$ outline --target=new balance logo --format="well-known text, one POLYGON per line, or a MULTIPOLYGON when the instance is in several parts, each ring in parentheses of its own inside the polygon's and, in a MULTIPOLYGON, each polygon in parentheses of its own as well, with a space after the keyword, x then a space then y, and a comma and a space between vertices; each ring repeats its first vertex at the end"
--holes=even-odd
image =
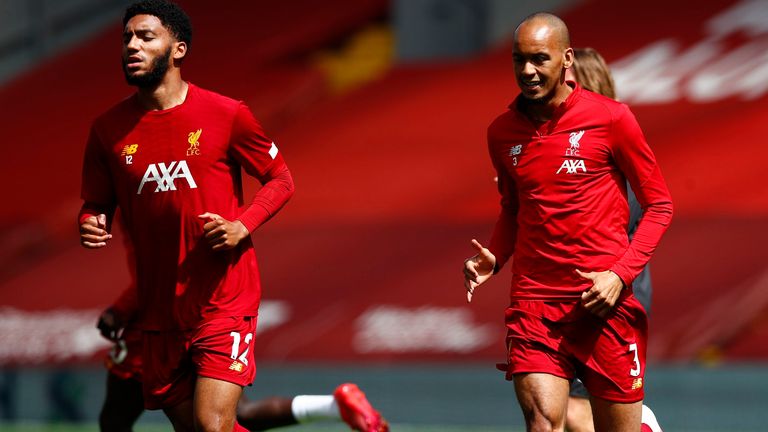
POLYGON ((196 184, 192 176, 186 161, 172 161, 167 167, 164 163, 150 164, 145 172, 138 188, 137 194, 141 194, 144 185, 148 182, 156 182, 155 192, 175 191, 176 187, 174 183, 175 179, 184 178, 191 189, 197 188, 196 184))
POLYGON ((580 170, 583 172, 587 172, 584 161, 582 160, 577 160, 565 159, 558 170, 557 170, 556 174, 559 174, 564 168, 567 174, 576 174, 580 170))
POLYGON ((236 360, 232 362, 233 363, 229 366, 229 370, 232 370, 238 372, 242 372, 244 369, 244 364, 236 360))
POLYGON ((125 157, 125 162, 128 166, 129 165, 133 163, 133 155, 137 152, 138 148, 138 144, 130 144, 132 145, 127 145, 123 147, 121 154, 121 156, 125 157))

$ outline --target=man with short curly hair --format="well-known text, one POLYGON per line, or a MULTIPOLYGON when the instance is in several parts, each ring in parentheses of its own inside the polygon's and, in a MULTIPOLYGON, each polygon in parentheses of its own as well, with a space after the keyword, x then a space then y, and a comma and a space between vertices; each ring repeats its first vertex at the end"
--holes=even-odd
POLYGON ((279 211, 295 191, 292 176, 274 142, 266 136, 246 105, 182 80, 181 65, 188 53, 193 33, 188 15, 177 5, 168 1, 150 0, 130 5, 125 14, 122 44, 122 63, 126 81, 137 88, 136 93, 120 102, 94 121, 85 152, 81 195, 84 203, 79 216, 81 244, 88 249, 104 248, 109 242, 112 216, 119 207, 135 254, 138 315, 135 326, 142 331, 143 395, 146 409, 163 409, 177 431, 243 431, 234 418, 243 387, 252 383, 255 373, 253 346, 261 291, 256 260, 250 234, 279 211), (264 185, 242 212, 241 167, 264 185))

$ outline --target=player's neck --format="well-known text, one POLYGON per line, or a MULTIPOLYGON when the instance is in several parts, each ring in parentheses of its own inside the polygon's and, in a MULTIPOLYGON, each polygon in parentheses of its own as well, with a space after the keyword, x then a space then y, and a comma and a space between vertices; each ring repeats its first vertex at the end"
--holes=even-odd
POLYGON ((137 94, 138 100, 142 107, 149 111, 170 109, 183 103, 186 99, 189 87, 188 83, 182 80, 179 74, 168 74, 157 86, 149 87, 139 87, 137 94))
POLYGON ((531 120, 537 123, 544 123, 552 119, 557 109, 568 97, 574 89, 565 83, 564 83, 558 87, 553 97, 546 101, 538 102, 527 101, 524 105, 523 111, 531 120))

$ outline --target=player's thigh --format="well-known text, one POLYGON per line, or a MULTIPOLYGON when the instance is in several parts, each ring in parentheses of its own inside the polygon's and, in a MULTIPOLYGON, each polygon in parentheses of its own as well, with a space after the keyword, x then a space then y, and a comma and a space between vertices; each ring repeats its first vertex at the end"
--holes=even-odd
POLYGON ((225 317, 206 321, 197 329, 191 343, 192 360, 195 365, 197 374, 194 399, 194 415, 196 427, 202 431, 231 431, 235 420, 237 403, 242 393, 242 387, 251 384, 254 378, 256 369, 253 353, 253 345, 255 341, 256 317, 225 317))
POLYGON ((199 376, 196 383, 194 401, 194 417, 196 429, 200 431, 224 431, 228 432, 232 430, 235 422, 238 402, 242 394, 242 387, 234 383, 213 378, 199 376))
POLYGON ((579 376, 592 396, 619 403, 633 403, 644 399, 647 337, 647 321, 644 309, 634 297, 628 295, 599 327, 600 334, 595 343, 590 345, 580 344, 569 347, 584 364, 579 376))
POLYGON ((255 343, 256 317, 226 317, 208 320, 197 328, 191 342, 191 353, 197 376, 211 378, 239 385, 241 387, 251 384, 255 376, 256 368, 253 352, 253 347, 255 343))
POLYGON ((549 424, 554 429, 562 430, 565 420, 569 389, 569 380, 551 374, 539 373, 521 373, 514 375, 514 381, 516 394, 529 428, 536 425, 549 424))
POLYGON ((642 401, 627 403, 614 402, 596 397, 591 398, 594 425, 596 432, 636 432, 640 430, 641 425, 642 401))

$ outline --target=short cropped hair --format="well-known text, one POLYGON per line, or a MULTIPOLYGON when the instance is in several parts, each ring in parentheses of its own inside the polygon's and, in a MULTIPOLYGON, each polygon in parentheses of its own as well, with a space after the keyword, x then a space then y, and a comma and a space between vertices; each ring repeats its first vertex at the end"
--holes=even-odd
POLYGON ((571 43, 568 27, 564 21, 559 17, 553 14, 546 12, 536 12, 526 17, 517 27, 513 33, 516 40, 520 28, 527 24, 537 22, 543 23, 552 30, 552 34, 556 37, 560 49, 564 50, 570 47, 571 43))
POLYGON ((165 0, 142 0, 131 5, 126 9, 123 21, 124 27, 130 19, 137 15, 151 15, 157 17, 166 29, 168 29, 179 42, 186 42, 188 49, 191 47, 192 33, 192 28, 190 18, 182 8, 175 3, 165 0))

